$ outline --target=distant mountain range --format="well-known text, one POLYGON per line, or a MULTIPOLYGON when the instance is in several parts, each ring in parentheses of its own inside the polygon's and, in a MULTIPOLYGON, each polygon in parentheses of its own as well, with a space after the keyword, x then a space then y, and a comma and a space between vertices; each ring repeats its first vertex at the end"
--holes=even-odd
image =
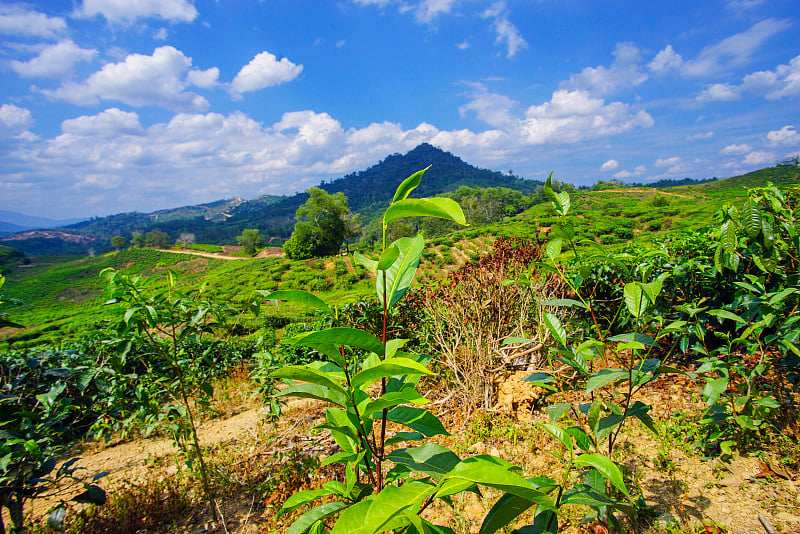
POLYGON ((0 235, 34 229, 44 229, 62 227, 82 221, 84 219, 75 219, 57 220, 41 217, 27 215, 16 212, 4 210, 0 210, 0 235))
MULTIPOLYGON (((258 228, 264 236, 281 239, 289 238, 293 229, 295 211, 309 198, 305 192, 290 196, 261 196, 251 200, 236 198, 148 213, 134 212, 47 225, 20 224, 20 219, 8 219, 8 232, 18 232, 0 238, 3 244, 17 248, 29 255, 54 254, 84 254, 90 249, 98 251, 110 249, 109 238, 119 234, 130 240, 135 232, 145 233, 155 229, 167 232, 174 241, 183 233, 193 233, 198 243, 232 244, 244 228, 258 228), (59 230, 27 231, 33 228, 55 228, 59 230)), ((473 187, 507 187, 530 195, 543 183, 472 166, 452 154, 424 143, 404 155, 393 154, 366 170, 353 173, 327 183, 323 181, 319 186, 331 193, 342 192, 347 196, 351 211, 361 214, 364 223, 369 220, 388 204, 400 182, 418 170, 430 166, 421 185, 414 192, 414 196, 432 196, 454 191, 463 185, 473 187)), ((0 211, 0 222, 5 220, 0 211)))

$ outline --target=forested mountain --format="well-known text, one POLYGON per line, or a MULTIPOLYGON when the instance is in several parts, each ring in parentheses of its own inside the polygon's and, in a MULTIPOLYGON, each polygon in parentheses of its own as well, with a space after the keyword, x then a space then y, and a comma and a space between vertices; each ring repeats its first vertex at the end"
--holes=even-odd
MULTIPOLYGON (((64 232, 91 239, 91 243, 84 246, 98 250, 110 248, 109 239, 116 234, 130 240, 136 232, 144 234, 155 229, 165 232, 175 241, 182 234, 193 234, 198 243, 232 244, 244 228, 258 228, 264 236, 281 239, 288 238, 293 229, 295 211, 309 198, 305 192, 290 196, 262 196, 252 200, 232 199, 145 214, 136 212, 92 219, 63 228, 64 232)), ((431 196, 456 191, 460 186, 481 187, 504 187, 531 194, 544 182, 525 179, 472 166, 452 154, 424 143, 404 155, 394 154, 368 169, 319 185, 330 193, 343 192, 347 197, 351 211, 360 213, 363 222, 367 222, 388 203, 398 184, 413 173, 430 165, 422 184, 411 196, 431 196)), ((54 232, 51 238, 28 239, 22 235, 12 235, 1 239, 31 255, 57 253, 63 251, 63 237, 54 232)), ((81 240, 72 239, 70 250, 81 240)))

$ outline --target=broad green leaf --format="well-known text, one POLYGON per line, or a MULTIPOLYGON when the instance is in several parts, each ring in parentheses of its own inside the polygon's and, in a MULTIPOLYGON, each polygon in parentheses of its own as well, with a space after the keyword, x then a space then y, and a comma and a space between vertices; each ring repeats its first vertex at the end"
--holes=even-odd
POLYGON ((431 437, 435 435, 450 435, 445 429, 440 420, 427 410, 421 408, 400 406, 389 411, 387 415, 387 420, 401 424, 421 433, 427 437, 431 437))
POLYGON ((429 402, 426 398, 422 397, 414 388, 406 388, 399 391, 393 392, 388 392, 375 400, 368 401, 363 408, 360 407, 362 418, 367 418, 372 417, 372 415, 385 409, 393 408, 402 404, 412 404, 423 405, 429 402))
POLYGON ((393 358, 387 358, 377 365, 359 372, 351 378, 351 383, 354 388, 381 378, 405 375, 434 375, 435 373, 424 366, 408 358, 398 357, 393 358))
POLYGON ((592 449, 593 445, 591 439, 587 433, 583 429, 576 427, 571 427, 563 430, 568 434, 575 438, 575 442, 582 451, 588 452, 592 449))
POLYGON ((708 380, 703 390, 703 396, 708 406, 713 406, 717 404, 720 395, 726 391, 728 386, 729 380, 727 376, 723 376, 715 379, 708 380))
POLYGON ((420 183, 423 175, 431 166, 429 166, 413 174, 404 180, 398 187, 392 201, 393 203, 407 198, 411 191, 417 187, 420 183))
POLYGON ((286 530, 286 534, 305 534, 317 522, 327 518, 350 506, 347 502, 332 502, 324 504, 313 509, 302 516, 286 530))
MULTIPOLYGON (((552 499, 519 474, 510 470, 508 463, 496 457, 482 455, 463 460, 442 480, 460 480, 466 483, 472 483, 486 486, 506 492, 528 500, 548 509, 554 509, 555 505, 552 499)), ((447 492, 451 492, 458 487, 448 485, 446 492, 444 483, 440 483, 440 489, 436 496, 442 496, 447 492)))
POLYGON ((535 505, 535 503, 527 499, 508 493, 499 498, 484 518, 479 534, 491 534, 498 531, 512 522, 520 515, 531 507, 535 505))
POLYGON ((631 342, 633 341, 641 343, 646 346, 653 346, 658 347, 658 345, 653 338, 645 334, 626 333, 624 334, 619 334, 608 338, 609 341, 622 342, 631 342))
POLYGON ((354 252, 354 259, 355 263, 364 266, 368 270, 373 273, 377 271, 378 260, 373 260, 363 255, 358 252, 354 252))
POLYGON ((561 253, 562 247, 562 239, 553 239, 548 241, 545 247, 545 250, 548 256, 551 260, 555 260, 561 253))
POLYGON ((438 197, 436 198, 410 199, 408 198, 394 202, 386 211, 384 215, 384 227, 394 220, 406 217, 422 216, 443 218, 465 226, 467 225, 465 217, 461 208, 458 203, 449 198, 438 197))
POLYGON ((590 393, 619 379, 625 377, 627 378, 629 374, 628 371, 617 369, 602 369, 588 378, 585 388, 586 393, 590 393))
POLYGON ((318 488, 311 490, 303 490, 293 494, 286 500, 277 515, 278 518, 287 513, 299 507, 307 504, 322 497, 329 495, 333 492, 325 488, 318 488))
POLYGON ((621 492, 630 499, 630 495, 626 487, 619 467, 611 459, 599 454, 581 454, 575 460, 575 464, 592 467, 599 472, 621 492))
POLYGON ((555 315, 548 313, 544 313, 544 321, 546 326, 555 340, 562 346, 567 346, 567 333, 560 321, 555 315))
POLYGON ((389 438, 385 442, 385 446, 388 447, 402 442, 411 441, 419 441, 424 439, 426 437, 424 435, 418 432, 402 431, 397 433, 393 436, 389 438))
POLYGON ((331 378, 328 374, 308 366, 286 366, 272 372, 269 376, 272 378, 286 378, 294 380, 298 380, 326 387, 331 390, 338 392, 343 395, 346 395, 346 389, 339 383, 335 380, 331 378))
POLYGON ((626 413, 627 416, 633 416, 637 418, 650 430, 655 434, 659 434, 649 413, 651 406, 645 404, 640 401, 635 401, 628 409, 626 413))
POLYGON ((453 469, 460 461, 459 457, 454 453, 448 449, 440 445, 433 443, 427 443, 418 447, 399 449, 391 452, 388 457, 389 460, 398 464, 403 465, 413 470, 421 472, 431 476, 435 479, 438 479, 453 469))
POLYGON ((561 402, 548 405, 545 409, 546 413, 550 416, 551 423, 555 424, 561 417, 571 409, 571 403, 567 402, 561 402))
POLYGON ((301 398, 310 398, 330 402, 341 407, 346 407, 347 399, 345 395, 340 392, 318 384, 313 384, 301 383, 290 387, 281 391, 274 395, 274 397, 280 397, 287 396, 301 398))
POLYGON ((315 295, 306 291, 300 290, 279 290, 270 292, 266 290, 257 290, 256 292, 263 296, 267 300, 278 300, 292 302, 308 306, 322 311, 333 316, 333 309, 321 299, 315 295))
POLYGON ((746 233, 750 238, 754 238, 761 232, 762 226, 762 215, 758 203, 748 198, 743 205, 741 212, 741 221, 746 233))
POLYGON ((395 528, 399 528, 408 524, 408 520, 403 517, 403 511, 409 508, 413 508, 415 512, 422 500, 434 493, 436 489, 433 485, 420 481, 413 480, 400 487, 392 486, 385 487, 379 494, 368 497, 341 514, 330 534, 371 534, 395 528))
POLYGON ((726 310, 720 309, 708 310, 709 314, 722 319, 728 319, 741 324, 746 324, 746 321, 738 315, 726 310))
POLYGON ((642 285, 640 282, 630 282, 625 285, 623 293, 626 306, 629 313, 638 319, 646 310, 649 304, 642 285))
POLYGON ((376 268, 378 270, 386 270, 398 257, 400 253, 396 245, 392 245, 385 250, 378 261, 376 268))
POLYGON ((47 525, 54 530, 59 532, 64 530, 64 520, 66 516, 67 512, 67 507, 63 505, 56 506, 50 513, 47 520, 47 525))
POLYGON ((544 423, 540 423, 539 426, 561 442, 567 450, 571 453, 573 449, 572 439, 570 435, 565 432, 559 426, 544 423))
POLYGON ((737 243, 736 228, 732 221, 726 221, 722 226, 720 230, 720 243, 724 250, 729 254, 735 254, 737 243))
POLYGON ((340 345, 345 345, 350 347, 357 348, 378 354, 383 356, 385 348, 379 339, 369 332, 353 328, 341 327, 334 327, 324 330, 312 332, 302 337, 296 338, 290 341, 297 345, 313 346, 317 344, 340 345))
POLYGON ((424 248, 424 239, 420 234, 413 238, 400 238, 391 245, 399 250, 399 257, 384 271, 378 271, 376 287, 379 302, 384 303, 384 284, 388 298, 387 307, 390 308, 400 300, 412 283, 424 248))

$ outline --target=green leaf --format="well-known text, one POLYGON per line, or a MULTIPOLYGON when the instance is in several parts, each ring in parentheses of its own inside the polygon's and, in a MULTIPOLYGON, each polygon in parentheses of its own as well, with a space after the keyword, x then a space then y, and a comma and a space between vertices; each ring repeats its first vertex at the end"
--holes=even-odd
POLYGON ((561 402, 548 405, 545 409, 546 413, 550 416, 551 423, 555 424, 561 417, 571 409, 571 403, 567 402, 561 402))
POLYGON ((325 519, 350 506, 348 503, 340 502, 330 502, 317 507, 304 514, 287 529, 285 534, 305 534, 317 522, 325 519))
POLYGON ((582 302, 572 299, 553 299, 541 303, 545 306, 555 306, 574 307, 578 307, 589 310, 588 307, 582 302))
POLYGON ((384 271, 378 271, 376 287, 379 302, 384 303, 384 284, 388 296, 387 309, 395 305, 402 297, 410 286, 414 278, 424 247, 424 239, 420 234, 413 238, 400 238, 391 245, 399 250, 399 257, 384 271))
POLYGON ((546 326, 555 340, 562 346, 566 346, 567 342, 567 333, 560 321, 555 315, 548 313, 544 313, 544 321, 546 326))
POLYGON ((323 487, 311 490, 303 490, 293 494, 286 500, 276 516, 278 518, 287 513, 301 506, 303 506, 325 496, 332 494, 332 491, 323 487))
POLYGON ((440 489, 436 497, 452 494, 453 490, 459 489, 457 484, 442 484, 446 481, 462 481, 466 483, 472 483, 486 486, 506 492, 528 500, 548 509, 554 509, 555 505, 550 497, 535 487, 534 484, 517 473, 510 470, 510 464, 496 457, 482 455, 462 460, 440 483, 440 489))
POLYGON ((628 377, 629 372, 619 369, 603 369, 589 377, 586 383, 585 389, 586 393, 590 393, 619 379, 624 377, 628 377))
POLYGON ((640 401, 635 401, 628 409, 626 413, 627 416, 633 416, 637 418, 650 430, 655 434, 659 434, 649 413, 651 406, 645 404, 640 401))
POLYGON ((354 260, 356 264, 363 265, 368 270, 373 273, 377 271, 378 262, 377 260, 373 260, 363 255, 358 252, 354 252, 354 260))
POLYGON ((741 324, 746 324, 746 321, 738 315, 726 310, 720 309, 708 310, 709 314, 722 319, 728 319, 741 324))
POLYGON ((413 388, 405 388, 399 391, 386 393, 379 398, 368 402, 363 408, 362 414, 362 418, 366 418, 370 417, 377 412, 387 409, 395 407, 402 404, 414 404, 421 405, 430 402, 423 397, 413 388))
POLYGON ((568 434, 575 438, 575 442, 581 450, 588 452, 593 448, 593 444, 589 436, 583 429, 576 427, 571 427, 563 430, 568 434))
POLYGON ((286 378, 294 380, 298 380, 326 387, 331 390, 338 392, 343 395, 347 395, 344 387, 326 373, 308 366, 285 366, 270 373, 269 377, 274 378, 286 378))
POLYGON ((266 300, 277 300, 293 302, 311 307, 322 311, 333 316, 333 309, 321 299, 315 295, 306 291, 300 290, 279 290, 270 292, 265 290, 257 290, 256 292, 263 296, 266 300))
POLYGON ((357 387, 380 378, 407 375, 434 375, 435 373, 431 371, 424 366, 408 358, 400 357, 394 358, 387 358, 377 365, 368 369, 363 370, 354 375, 351 379, 351 386, 357 387))
POLYGON ((440 445, 433 443, 427 443, 418 447, 399 449, 391 452, 388 456, 389 460, 398 464, 403 465, 413 470, 421 472, 431 476, 435 479, 438 479, 453 469, 460 461, 459 457, 454 453, 448 449, 440 445))
POLYGON ((599 454, 581 454, 575 460, 576 464, 594 468, 627 497, 631 499, 623 480, 622 474, 618 466, 611 459, 599 454))
POLYGON ((501 529, 506 526, 531 507, 535 505, 532 501, 509 493, 506 493, 496 502, 484 518, 479 534, 491 534, 501 529))
POLYGON ((629 313, 638 319, 647 309, 649 304, 644 291, 643 285, 639 282, 630 282, 625 285, 623 293, 626 306, 629 313))
POLYGON ((49 515, 47 521, 47 525, 54 530, 59 532, 64 530, 64 521, 67 512, 67 508, 63 505, 59 505, 52 510, 49 515))
POLYGON ((420 184, 423 174, 431 167, 430 165, 422 170, 418 171, 407 178, 398 186, 392 201, 394 203, 406 199, 413 189, 415 189, 420 184))
POLYGON ((96 505, 103 505, 106 501, 106 494, 104 490, 98 486, 86 484, 84 492, 72 498, 71 500, 80 503, 88 503, 96 505))
POLYGON ((389 411, 387 415, 387 420, 401 424, 421 433, 427 437, 431 437, 435 435, 450 435, 445 429, 440 420, 427 410, 421 408, 400 406, 389 411))
POLYGON ((392 245, 385 250, 381 255, 376 266, 376 270, 385 270, 396 260, 400 253, 398 248, 396 245, 392 245))
POLYGON ((418 432, 401 431, 397 433, 393 436, 385 441, 385 446, 388 447, 402 442, 411 441, 419 441, 424 439, 426 437, 424 435, 418 432))
POLYGON ((403 515, 403 511, 410 508, 416 510, 423 500, 434 493, 436 489, 432 484, 414 480, 407 483, 400 487, 392 486, 385 487, 380 493, 362 501, 342 513, 330 534, 371 534, 401 527, 408 524, 408 520, 403 515))
POLYGON ((316 384, 309 384, 303 383, 292 386, 281 391, 274 395, 274 397, 280 397, 287 396, 299 398, 308 398, 330 402, 344 408, 347 403, 347 399, 345 395, 336 390, 332 390, 328 387, 316 384))
POLYGON ((562 239, 553 239, 548 241, 545 247, 545 250, 548 256, 551 260, 555 260, 561 253, 562 247, 562 239))
POLYGON ((380 355, 384 355, 384 347, 380 340, 371 333, 359 329, 344 327, 334 327, 325 330, 312 332, 306 335, 290 341, 297 345, 303 345, 313 347, 318 344, 335 345, 345 345, 350 347, 357 348, 380 355))
POLYGON ((746 233, 750 238, 754 238, 761 232, 762 226, 762 215, 758 203, 748 198, 743 205, 741 212, 741 221, 746 233))
POLYGON ((438 197, 436 198, 408 199, 408 198, 394 202, 386 211, 384 215, 384 226, 395 220, 406 217, 422 216, 442 218, 466 226, 466 220, 462 210, 458 203, 449 198, 438 197))
POLYGON ((571 453, 573 449, 572 439, 570 435, 565 432, 559 427, 555 425, 540 423, 539 426, 561 442, 567 450, 571 453))
POLYGON ((736 250, 737 242, 736 229, 734 223, 731 221, 726 221, 722 226, 720 230, 720 243, 727 254, 734 254, 736 250))

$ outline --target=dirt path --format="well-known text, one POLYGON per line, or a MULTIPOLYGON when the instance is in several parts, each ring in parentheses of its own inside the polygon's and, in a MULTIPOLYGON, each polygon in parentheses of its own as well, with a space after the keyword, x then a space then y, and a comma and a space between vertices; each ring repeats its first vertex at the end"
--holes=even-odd
POLYGON ((664 195, 673 196, 681 198, 695 198, 690 196, 681 194, 663 191, 664 190, 653 188, 648 188, 644 189, 640 188, 629 188, 625 189, 609 189, 598 191, 589 191, 592 193, 652 193, 654 194, 659 193, 664 195))
POLYGON ((154 249, 161 252, 173 253, 178 254, 185 254, 225 260, 246 260, 251 258, 238 257, 222 255, 200 251, 192 250, 182 250, 160 249, 154 249))

